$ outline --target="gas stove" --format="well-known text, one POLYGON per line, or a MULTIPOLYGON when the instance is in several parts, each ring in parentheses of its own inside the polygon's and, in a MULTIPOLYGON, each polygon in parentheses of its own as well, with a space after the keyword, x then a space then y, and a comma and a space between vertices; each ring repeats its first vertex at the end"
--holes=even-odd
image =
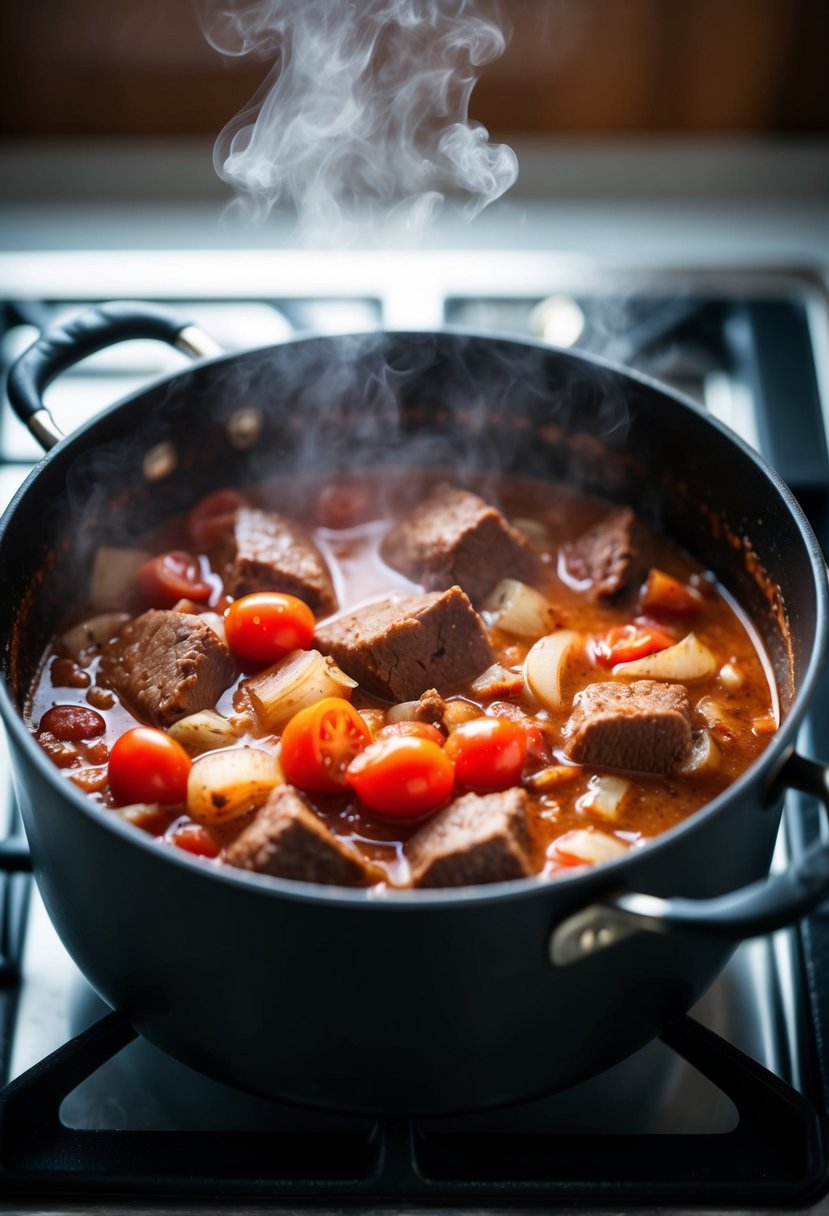
MULTIPOLYGON (((690 1015, 667 1027, 662 1037, 612 1070, 565 1093, 504 1110, 440 1119, 347 1118, 255 1099, 194 1073, 136 1037, 121 1015, 103 1007, 60 945, 30 881, 4 753, 0 753, 0 818, 8 833, 0 852, 0 1074, 8 1083, 0 1107, 0 1187, 37 1211, 66 1196, 78 1204, 121 1203, 133 1211, 164 1196, 173 1211, 209 1199, 212 1210, 268 1203, 329 1209, 345 1205, 406 1210, 429 1204, 460 1211, 548 1203, 565 1211, 649 1205, 668 1210, 829 1210, 829 910, 823 909, 796 928, 740 945, 725 971, 690 1015)), ((821 277, 797 270, 603 270, 580 259, 549 254, 463 251, 337 253, 159 251, 0 254, 0 360, 6 366, 46 324, 101 298, 163 298, 230 350, 285 340, 294 333, 456 326, 534 337, 604 355, 649 373, 685 392, 768 457, 796 494, 829 552, 829 300, 821 277)), ((176 365, 179 357, 161 346, 135 342, 96 355, 55 382, 46 400, 64 430, 176 365)), ((0 498, 5 505, 40 454, 3 400, 0 416, 0 498)), ((779 868, 826 830, 811 800, 791 794, 774 863, 779 868)), ((829 679, 799 740, 806 754, 826 754, 829 679)))

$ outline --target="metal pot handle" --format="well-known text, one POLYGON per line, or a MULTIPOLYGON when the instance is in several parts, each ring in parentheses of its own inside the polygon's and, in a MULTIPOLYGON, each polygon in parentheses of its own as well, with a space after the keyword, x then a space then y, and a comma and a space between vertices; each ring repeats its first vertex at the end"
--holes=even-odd
POLYGON ((189 321, 161 306, 143 302, 112 302, 90 308, 63 324, 51 328, 42 334, 11 368, 8 377, 8 397, 14 411, 46 452, 64 437, 42 400, 43 391, 61 373, 85 357, 116 343, 132 339, 155 339, 168 343, 195 358, 211 357, 222 353, 217 344, 205 333, 189 321))
MULTIPOLYGON (((556 967, 569 965, 609 947, 634 934, 645 931, 669 934, 676 930, 691 930, 711 937, 735 940, 766 934, 789 925, 810 912, 829 896, 829 844, 818 840, 784 871, 725 895, 709 899, 665 898, 623 891, 568 917, 555 928, 549 940, 549 959, 556 967)), ((818 798, 829 814, 829 766, 793 753, 783 766, 778 781, 818 798)))

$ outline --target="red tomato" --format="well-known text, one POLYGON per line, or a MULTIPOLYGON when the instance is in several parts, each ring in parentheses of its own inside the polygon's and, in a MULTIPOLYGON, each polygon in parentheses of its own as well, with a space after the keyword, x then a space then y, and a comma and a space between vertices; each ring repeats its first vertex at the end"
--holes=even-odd
POLYGON ((213 589, 210 583, 203 579, 197 559, 185 551, 171 551, 154 557, 140 567, 137 573, 137 583, 142 596, 155 607, 171 608, 184 598, 199 602, 209 601, 213 589))
POLYGON ((347 768, 354 759, 371 741, 371 732, 362 718, 350 703, 342 698, 328 697, 298 712, 285 726, 281 739, 281 766, 287 781, 308 792, 340 793, 344 791, 347 768))
POLYGON ((527 732, 520 723, 508 719, 487 716, 461 724, 452 731, 446 743, 445 750, 455 764, 457 784, 463 788, 480 792, 503 790, 518 783, 527 758, 528 744, 527 732))
POLYGON ((431 724, 414 720, 406 720, 386 725, 377 732, 376 738, 380 739, 410 736, 424 738, 443 748, 446 741, 445 737, 437 727, 431 724))
POLYGON ((226 611, 224 618, 225 634, 228 645, 238 659, 244 663, 269 665, 293 650, 309 648, 314 636, 315 620, 310 608, 301 600, 289 594, 263 591, 250 594, 235 600, 226 611))
POLYGON ((210 549, 221 536, 231 526, 235 512, 241 507, 249 505, 249 498, 234 489, 224 488, 209 494, 192 508, 188 515, 186 524, 191 543, 199 550, 210 549))
POLYGON ((186 751, 173 739, 162 731, 147 726, 138 726, 127 731, 117 739, 110 753, 108 770, 110 790, 117 805, 126 805, 132 803, 159 803, 167 805, 185 802, 191 761, 186 751))
POLYGON ((170 837, 171 842, 176 846, 194 855, 213 859, 219 855, 219 848, 204 827, 195 823, 187 823, 176 829, 170 837))
POLYGON ((636 660, 674 645, 677 640, 658 626, 646 621, 612 627, 603 638, 595 640, 592 645, 593 653, 597 661, 609 667, 617 664, 636 660))
POLYGON ((38 729, 48 731, 58 740, 76 742, 97 737, 105 733, 106 727, 105 719, 94 710, 78 705, 57 705, 44 712, 38 729))
POLYGON ((443 748, 430 740, 414 736, 381 739, 369 745, 350 765, 345 775, 346 781, 354 790, 363 804, 380 818, 395 820, 419 818, 435 811, 448 799, 454 787, 454 764, 443 748))
POLYGON ((317 522, 324 527, 334 530, 346 529, 367 521, 373 516, 373 496, 369 487, 362 482, 343 478, 329 484, 321 491, 317 500, 315 514, 317 522))

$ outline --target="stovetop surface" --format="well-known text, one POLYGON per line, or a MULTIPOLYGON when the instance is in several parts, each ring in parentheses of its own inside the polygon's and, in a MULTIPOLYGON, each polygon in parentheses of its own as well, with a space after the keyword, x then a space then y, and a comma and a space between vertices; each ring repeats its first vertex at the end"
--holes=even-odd
MULTIPOLYGON (((488 268, 485 282, 473 256, 454 255, 424 269, 398 259, 354 261, 349 275, 306 260, 304 281, 291 260, 266 277, 236 260, 225 275, 200 269, 191 292, 182 289, 196 263, 185 258, 167 279, 167 297, 229 349, 280 341, 294 333, 456 325, 536 337, 600 353, 654 375, 687 393, 766 455, 799 496, 824 546, 829 538, 829 458, 827 452, 829 313, 821 279, 795 271, 650 273, 646 282, 549 257, 509 258, 509 276, 488 268)), ((484 1212, 487 1202, 520 1205, 539 1164, 521 1144, 540 1136, 604 1150, 620 1136, 652 1138, 656 1160, 669 1143, 726 1144, 741 1122, 735 1102, 667 1043, 659 1040, 601 1077, 552 1098, 457 1120, 418 1121, 420 1159, 446 1184, 443 1205, 484 1212), (460 1178, 476 1178, 487 1185, 451 1189, 460 1178), (498 1168, 514 1182, 500 1187, 498 1168)), ((188 1132, 218 1135, 312 1135, 329 1145, 351 1136, 362 1145, 401 1145, 412 1129, 376 1128, 371 1120, 345 1119, 253 1099, 192 1072, 140 1041, 133 1041, 69 1090, 60 1105, 61 1122, 73 1133, 188 1132)), ((829 1026, 829 986, 819 974, 829 959, 829 920, 824 910, 799 929, 744 943, 692 1016, 806 1098, 820 1117, 828 1110, 824 1032, 829 1026)), ((60 945, 35 892, 31 902, 22 960, 22 984, 0 987, 0 1066, 15 1079, 106 1013, 60 945)), ((42 326, 89 301, 89 281, 100 291, 100 276, 69 256, 49 269, 37 258, 6 260, 8 295, 0 307, 0 360, 7 365, 42 326)), ((90 359, 54 384, 46 400, 66 431, 90 414, 180 364, 176 356, 152 343, 132 343, 90 359)), ((7 502, 39 453, 3 401, 0 417, 0 502, 7 502)), ((822 830, 814 805, 792 796, 774 864, 778 866, 822 830)), ((141 259, 101 262, 108 296, 135 296, 156 271, 151 251, 141 259)), ((577 1190, 551 1186, 532 1197, 548 1197, 561 1210, 619 1210, 613 1191, 598 1187, 568 1208, 577 1190)), ((825 754, 829 692, 822 688, 800 744, 808 754, 825 754)), ((381 1191, 351 1197, 364 1208, 415 1211, 423 1194, 399 1189, 384 1209, 381 1191)), ((274 1188, 270 1203, 290 1196, 327 1212, 321 1191, 274 1188)), ((6 762, 0 752, 0 824, 14 820, 6 762)), ((50 1190, 27 1178, 15 1210, 39 1210, 35 1197, 50 1190)), ((660 1210, 686 1210, 669 1185, 647 1199, 660 1210)), ((79 1206, 48 1210, 113 1210, 89 1197, 79 1206)), ((741 1209, 740 1194, 721 1191, 717 1202, 741 1209)), ((791 1186, 792 1208, 812 1197, 791 1186)), ((706 1195, 700 1191, 692 1203, 697 1212, 706 1195)), ((134 1195, 129 1210, 146 1210, 134 1195)), ((249 1188, 243 1204, 259 1202, 249 1188)))

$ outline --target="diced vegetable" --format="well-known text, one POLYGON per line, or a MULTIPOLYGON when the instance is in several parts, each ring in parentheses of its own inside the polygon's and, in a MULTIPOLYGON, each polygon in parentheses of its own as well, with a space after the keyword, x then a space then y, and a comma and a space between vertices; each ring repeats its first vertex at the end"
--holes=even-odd
POLYGON ((209 752, 193 762, 187 785, 186 808, 191 818, 203 824, 221 824, 259 807, 266 801, 271 791, 283 779, 277 758, 265 750, 250 748, 233 748, 226 750, 209 752))
POLYGON ((552 844, 552 857, 564 864, 597 864, 613 860, 624 856, 629 847, 619 838, 597 829, 575 829, 562 835, 552 844))
POLYGON ((417 720, 420 711, 422 707, 419 700, 410 700, 412 701, 401 702, 394 705, 386 712, 386 722, 390 724, 405 721, 417 720))
POLYGON ((336 794, 344 791, 346 770, 353 759, 372 741, 371 733, 360 715, 349 702, 341 697, 327 697, 299 711, 285 726, 281 740, 281 765, 287 781, 305 791, 336 794))
POLYGON ((168 728, 167 733, 185 748, 191 756, 197 756, 205 752, 231 746, 238 741, 238 732, 228 720, 214 710, 203 710, 183 718, 168 728))
POLYGON ((172 608, 181 598, 201 603, 209 601, 213 586, 202 576, 199 560, 193 555, 180 549, 156 555, 143 564, 136 572, 136 584, 146 603, 159 608, 172 608))
POLYGON ((483 712, 480 707, 471 702, 459 697, 450 699, 446 703, 446 708, 443 714, 443 723, 449 731, 461 723, 474 720, 482 716, 483 712))
POLYGON ((717 669, 717 662, 713 654, 692 632, 673 646, 641 659, 615 665, 612 669, 613 675, 636 679, 648 679, 685 682, 704 678, 713 674, 717 669))
POLYGON ((634 661, 665 649, 675 644, 675 638, 663 629, 648 622, 636 622, 612 627, 607 633, 592 643, 592 651, 597 661, 607 666, 627 662, 634 661))
POLYGON ((134 590, 137 572, 153 556, 148 552, 143 550, 108 546, 102 546, 96 551, 91 572, 89 600, 92 607, 99 610, 114 608, 124 603, 134 590))
POLYGON ((550 533, 545 524, 538 520, 530 518, 519 517, 511 520, 512 526, 524 536, 534 547, 544 548, 550 541, 550 533))
POLYGON ((775 718, 770 715, 764 715, 752 719, 752 733, 758 736, 766 736, 775 733, 777 729, 777 724, 775 718))
POLYGON ((707 696, 702 698, 696 703, 695 710, 704 720, 710 729, 728 728, 728 718, 722 703, 714 697, 707 696))
POLYGON ((553 764, 541 769, 525 779, 525 784, 535 792, 540 793, 546 792, 566 783, 583 774, 583 770, 580 766, 553 764))
POLYGON ((496 662, 474 680, 470 686, 470 690, 474 695, 486 698, 516 696, 521 692, 524 683, 522 673, 513 672, 496 662))
POLYGON ((496 586, 483 605, 484 610, 492 614, 494 625, 506 632, 523 637, 536 637, 555 626, 556 614, 548 600, 532 587, 514 579, 503 579, 496 586))
POLYGON ((703 598, 699 591, 690 585, 679 580, 656 568, 651 568, 640 599, 641 606, 644 611, 659 614, 685 616, 697 614, 703 606, 703 598))
POLYGON ((380 730, 384 728, 387 722, 387 717, 385 712, 378 708, 364 708, 359 711, 360 715, 373 736, 380 730))
POLYGON ((295 650, 278 662, 245 682, 245 687, 262 729, 278 734, 286 722, 301 709, 329 696, 349 697, 357 683, 340 670, 333 659, 314 650, 295 650))
POLYGON ((710 730, 703 727, 695 738, 689 759, 676 770, 681 774, 687 776, 703 776, 716 771, 720 764, 721 758, 721 753, 710 730))
POLYGON ((546 708, 555 710, 564 707, 561 686, 562 676, 568 660, 576 646, 583 642, 582 634, 569 630, 561 630, 541 638, 530 650, 524 663, 524 681, 527 691, 546 708))
POLYGON ((138 802, 158 802, 164 805, 173 805, 184 801, 191 764, 190 758, 180 744, 162 731, 146 726, 135 726, 120 736, 113 745, 109 756, 108 769, 110 790, 116 803, 127 804, 138 802))
POLYGON ((742 686, 743 682, 743 675, 740 669, 734 663, 727 663, 720 669, 718 678, 725 688, 730 691, 734 691, 742 686))
POLYGON ((157 835, 164 831, 170 819, 170 812, 158 803, 135 803, 116 808, 113 812, 126 821, 143 830, 157 835))
POLYGON ((612 821, 618 819, 623 802, 631 787, 631 782, 625 778, 608 774, 602 774, 591 777, 587 793, 578 800, 579 809, 599 816, 604 819, 612 821))
POLYGON ((128 613, 118 612, 109 612, 92 617, 71 628, 62 635, 60 641, 78 662, 86 661, 106 643, 116 636, 126 622, 130 619, 128 613))

